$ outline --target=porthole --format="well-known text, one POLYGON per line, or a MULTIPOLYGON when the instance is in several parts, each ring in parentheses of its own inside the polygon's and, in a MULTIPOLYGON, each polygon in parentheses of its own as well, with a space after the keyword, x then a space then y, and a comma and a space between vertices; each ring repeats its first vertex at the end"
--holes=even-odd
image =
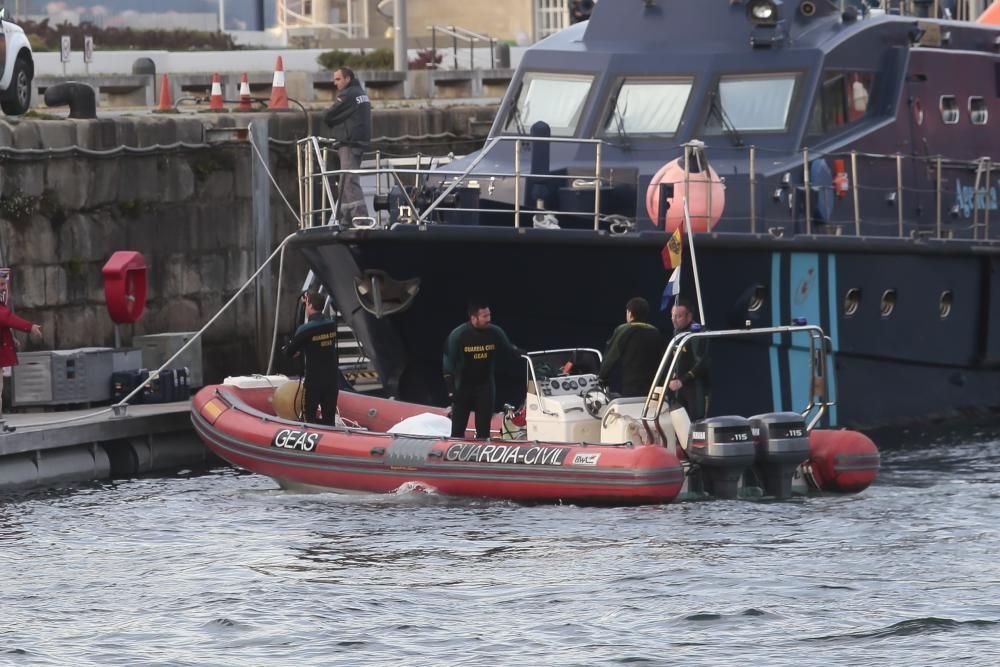
POLYGON ((888 289, 882 294, 880 312, 882 317, 886 318, 890 316, 895 308, 897 295, 895 289, 888 289))
POLYGON ((761 285, 757 285, 755 288, 747 307, 747 312, 757 312, 762 308, 766 300, 767 288, 761 285))
POLYGON ((939 312, 941 320, 949 317, 951 313, 953 301, 953 292, 950 290, 946 290, 941 293, 939 304, 939 312))
POLYGON ((861 297, 861 292, 860 288, 850 288, 845 295, 843 307, 844 315, 848 317, 855 315, 859 308, 861 297))
POLYGON ((959 122, 960 112, 956 97, 952 95, 940 96, 940 109, 942 120, 944 124, 956 124, 959 122))

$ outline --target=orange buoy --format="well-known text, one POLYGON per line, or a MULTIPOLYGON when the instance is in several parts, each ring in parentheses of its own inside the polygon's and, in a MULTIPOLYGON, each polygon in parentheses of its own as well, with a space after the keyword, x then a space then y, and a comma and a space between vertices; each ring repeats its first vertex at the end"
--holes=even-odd
POLYGON ((809 436, 810 453, 809 464, 812 475, 812 482, 822 491, 845 493, 857 493, 868 487, 877 477, 881 457, 873 441, 865 435, 856 431, 844 430, 828 430, 814 429, 809 436))
MULTIPOLYGON (((690 173, 686 187, 688 191, 688 205, 693 233, 710 231, 718 222, 724 210, 725 204, 725 189, 716 172, 710 166, 706 171, 690 173)), ((656 173, 647 188, 646 199, 646 211, 655 224, 659 220, 660 206, 660 184, 671 183, 675 186, 673 197, 667 197, 668 207, 665 218, 665 231, 672 232, 679 227, 683 227, 683 200, 685 192, 685 175, 681 159, 676 159, 662 166, 656 173)))

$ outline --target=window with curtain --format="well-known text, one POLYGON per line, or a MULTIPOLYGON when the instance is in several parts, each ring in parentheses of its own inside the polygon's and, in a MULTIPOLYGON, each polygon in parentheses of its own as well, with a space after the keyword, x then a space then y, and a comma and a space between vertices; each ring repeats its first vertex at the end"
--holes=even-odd
POLYGON ((628 135, 673 135, 678 128, 693 85, 692 79, 659 80, 625 79, 618 91, 604 129, 605 134, 610 135, 621 133, 628 135))
POLYGON ((567 75, 548 73, 527 73, 523 78, 517 101, 510 114, 505 130, 511 133, 528 135, 534 122, 543 121, 549 125, 552 136, 570 136, 574 135, 594 78, 589 75, 567 75))
POLYGON ((738 132, 783 131, 786 127, 797 76, 793 74, 759 76, 722 76, 715 93, 715 97, 710 107, 706 130, 720 132, 725 128, 731 128, 738 132))

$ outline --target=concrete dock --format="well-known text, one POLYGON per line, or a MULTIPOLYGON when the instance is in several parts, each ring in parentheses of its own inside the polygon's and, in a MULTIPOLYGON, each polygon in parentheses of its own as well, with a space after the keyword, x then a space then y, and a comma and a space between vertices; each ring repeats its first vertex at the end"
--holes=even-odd
POLYGON ((17 429, 0 435, 0 492, 119 477, 169 470, 206 463, 213 458, 192 430, 189 411, 190 400, 171 403, 128 406, 124 416, 118 416, 108 407, 52 412, 15 413, 3 415, 8 425, 17 429))

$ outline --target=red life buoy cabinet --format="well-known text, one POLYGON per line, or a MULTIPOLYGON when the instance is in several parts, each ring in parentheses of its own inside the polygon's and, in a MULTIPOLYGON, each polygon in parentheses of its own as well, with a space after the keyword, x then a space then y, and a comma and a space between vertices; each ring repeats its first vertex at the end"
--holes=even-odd
POLYGON ((147 266, 141 253, 134 251, 117 251, 111 256, 102 269, 106 305, 112 320, 120 324, 134 323, 140 318, 144 310, 147 296, 147 266))

